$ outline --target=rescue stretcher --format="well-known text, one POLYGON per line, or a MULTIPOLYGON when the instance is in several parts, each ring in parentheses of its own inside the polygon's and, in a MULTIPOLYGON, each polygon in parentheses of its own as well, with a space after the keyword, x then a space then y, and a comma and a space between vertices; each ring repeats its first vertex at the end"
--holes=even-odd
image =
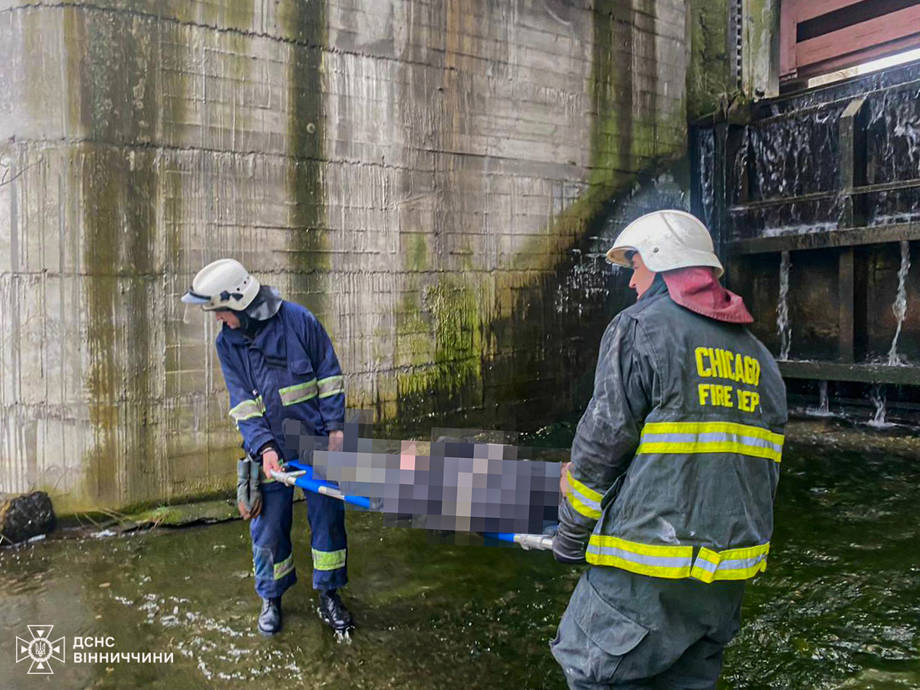
MULTIPOLYGON (((344 493, 333 483, 314 477, 312 467, 297 461, 291 461, 285 464, 287 471, 272 471, 272 478, 289 486, 295 486, 309 492, 323 495, 365 510, 375 511, 377 507, 369 497, 350 495, 344 493)), ((508 532, 482 532, 482 536, 487 539, 516 544, 526 550, 553 550, 553 536, 549 534, 535 534, 508 532)))

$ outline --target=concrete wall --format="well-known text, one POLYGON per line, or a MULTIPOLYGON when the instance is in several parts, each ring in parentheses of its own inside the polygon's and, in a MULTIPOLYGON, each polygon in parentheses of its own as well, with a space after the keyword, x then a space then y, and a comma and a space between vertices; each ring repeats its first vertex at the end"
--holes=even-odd
POLYGON ((200 266, 221 256, 235 256, 262 279, 318 313, 333 337, 346 373, 349 406, 372 409, 377 418, 430 424, 447 420, 529 427, 571 407, 577 381, 590 378, 604 311, 603 278, 569 281, 584 259, 577 253, 616 194, 632 188, 637 176, 685 153, 688 12, 680 0, 495 1, 345 0, 306 2, 103 0, 62 4, 0 0, 0 177, 0 371, 0 492, 46 488, 62 512, 199 495, 231 485, 238 441, 213 348, 214 322, 177 301, 200 266))

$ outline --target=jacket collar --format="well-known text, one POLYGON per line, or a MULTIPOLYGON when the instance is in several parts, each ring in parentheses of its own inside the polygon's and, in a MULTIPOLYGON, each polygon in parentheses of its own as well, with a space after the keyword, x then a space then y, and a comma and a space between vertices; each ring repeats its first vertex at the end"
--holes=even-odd
POLYGON ((690 267, 660 273, 672 300, 691 311, 716 320, 731 323, 746 324, 755 321, 744 304, 742 297, 724 288, 719 282, 711 268, 705 267, 690 267))

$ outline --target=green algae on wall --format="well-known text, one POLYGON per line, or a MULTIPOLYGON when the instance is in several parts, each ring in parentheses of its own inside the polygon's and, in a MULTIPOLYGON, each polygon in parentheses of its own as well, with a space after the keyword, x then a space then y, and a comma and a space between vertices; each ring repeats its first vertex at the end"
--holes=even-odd
POLYGON ((475 403, 475 399, 481 398, 481 369, 484 350, 483 330, 484 326, 482 288, 470 286, 470 277, 441 273, 436 282, 418 291, 408 291, 401 302, 398 314, 397 363, 400 369, 396 379, 401 409, 404 414, 431 412, 431 400, 439 396, 443 402, 464 400, 475 403))
POLYGON ((650 0, 600 0, 594 10, 591 76, 590 81, 593 120, 591 126, 590 160, 586 190, 577 200, 554 218, 544 237, 527 246, 514 257, 513 267, 549 270, 565 257, 564 253, 582 239, 592 224, 598 221, 607 205, 634 184, 639 174, 653 172, 669 165, 686 153, 686 116, 685 99, 675 103, 659 105, 657 95, 658 84, 648 75, 657 73, 656 35, 638 29, 634 22, 634 11, 655 18, 655 3, 650 0), (634 54, 638 54, 643 66, 641 78, 625 65, 632 65, 634 54), (533 266, 533 256, 542 256, 544 260, 533 266))
POLYGON ((729 32, 729 0, 691 0, 689 4, 690 22, 690 58, 687 75, 687 116, 690 121, 716 110, 722 95, 734 93, 738 90, 736 81, 732 76, 729 32))
POLYGON ((288 77, 291 108, 288 125, 288 140, 290 161, 289 196, 292 203, 290 223, 290 248, 292 255, 293 291, 290 298, 305 305, 321 319, 326 316, 327 304, 324 296, 327 289, 326 277, 331 267, 328 243, 324 221, 325 215, 323 167, 324 163, 323 55, 326 38, 325 2, 293 2, 288 30, 296 41, 291 47, 288 77))
POLYGON ((744 21, 742 37, 743 45, 743 88, 749 97, 773 97, 779 94, 778 54, 779 50, 779 0, 746 0, 744 7, 744 21))
MULTIPOLYGON (((84 495, 98 505, 113 505, 157 488, 144 486, 144 468, 156 454, 155 437, 156 421, 153 384, 150 378, 153 308, 150 297, 156 288, 153 262, 156 219, 152 201, 156 198, 157 180, 149 152, 136 153, 98 143, 85 143, 74 149, 74 162, 80 173, 84 229, 82 254, 88 371, 85 375, 94 444, 85 459, 86 469, 84 495)), ((87 43, 67 47, 71 51, 88 50, 88 58, 80 62, 79 84, 83 94, 81 113, 83 129, 100 141, 116 132, 136 137, 131 114, 132 88, 141 79, 147 63, 141 34, 150 26, 135 24, 127 35, 118 31, 120 24, 113 16, 80 14, 87 43)), ((167 477, 156 477, 153 481, 167 481, 167 477)))

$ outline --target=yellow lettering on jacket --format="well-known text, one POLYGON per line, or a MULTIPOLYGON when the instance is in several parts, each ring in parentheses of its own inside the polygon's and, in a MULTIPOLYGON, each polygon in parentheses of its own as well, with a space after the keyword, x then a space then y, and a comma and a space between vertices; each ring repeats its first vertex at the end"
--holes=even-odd
POLYGON ((760 398, 759 393, 756 392, 737 389, 738 409, 747 412, 752 412, 758 408, 760 398))
POLYGON ((706 405, 726 407, 729 408, 735 407, 732 396, 733 387, 725 385, 712 384, 698 383, 699 404, 702 406, 706 405))
POLYGON ((731 351, 718 348, 697 347, 694 352, 696 367, 699 376, 705 378, 722 378, 752 386, 758 386, 762 366, 756 358, 731 351))
POLYGON ((697 347, 695 351, 695 355, 698 375, 702 377, 707 377, 712 376, 712 370, 704 364, 703 357, 707 352, 707 348, 697 347))
MULTIPOLYGON (((706 347, 698 347, 693 351, 698 377, 723 379, 758 388, 762 365, 757 358, 725 349, 706 347)), ((699 406, 736 407, 743 412, 753 412, 760 408, 760 393, 717 383, 698 383, 699 406)))

